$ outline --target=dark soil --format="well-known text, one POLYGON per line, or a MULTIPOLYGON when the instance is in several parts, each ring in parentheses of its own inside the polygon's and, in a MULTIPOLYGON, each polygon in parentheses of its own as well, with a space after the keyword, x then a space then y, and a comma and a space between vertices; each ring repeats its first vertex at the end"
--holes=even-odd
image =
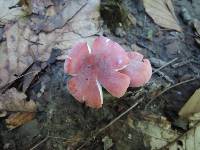
POLYGON ((86 140, 128 108, 137 100, 133 97, 140 91, 145 98, 139 105, 100 134, 93 140, 87 144, 83 149, 103 149, 104 147, 102 140, 106 135, 112 139, 113 145, 110 149, 131 150, 145 149, 143 141, 143 134, 130 128, 127 123, 127 117, 139 117, 140 112, 146 111, 146 112, 164 116, 171 122, 175 130, 180 129, 183 131, 186 129, 177 124, 178 114, 177 114, 180 109, 196 89, 200 87, 200 82, 198 79, 171 89, 157 98, 147 106, 146 104, 158 94, 167 87, 199 75, 200 71, 200 49, 193 37, 193 29, 189 22, 188 22, 181 17, 181 9, 186 8, 190 17, 200 19, 200 4, 199 0, 188 1, 186 0, 179 0, 174 3, 176 13, 183 29, 182 33, 163 29, 156 25, 153 21, 145 12, 142 3, 137 0, 112 1, 102 1, 101 9, 101 13, 104 20, 104 35, 118 42, 127 50, 132 50, 135 44, 143 49, 139 50, 146 57, 151 59, 154 69, 161 67, 156 61, 162 61, 167 63, 177 57, 177 61, 154 74, 149 84, 142 88, 133 89, 129 89, 128 94, 119 100, 112 97, 107 93, 104 99, 105 103, 101 109, 97 110, 89 108, 84 105, 79 103, 67 92, 66 85, 67 76, 63 73, 63 62, 57 62, 51 65, 41 74, 39 79, 31 86, 28 92, 29 97, 37 102, 39 106, 39 111, 36 118, 30 122, 16 129, 10 131, 5 128, 4 121, 1 119, 0 128, 0 149, 9 150, 28 150, 47 137, 50 137, 35 149, 48 150, 52 150, 75 149, 82 145, 86 140), (137 18, 137 25, 132 25, 126 21, 126 15, 130 13, 137 18), (114 11, 120 18, 109 18, 114 11), (123 11, 115 11, 120 6, 115 4, 119 4, 123 11), (173 64, 187 62, 180 66, 173 64), (131 141, 129 136, 132 135, 131 141), (103 14, 108 12, 108 15, 103 14))

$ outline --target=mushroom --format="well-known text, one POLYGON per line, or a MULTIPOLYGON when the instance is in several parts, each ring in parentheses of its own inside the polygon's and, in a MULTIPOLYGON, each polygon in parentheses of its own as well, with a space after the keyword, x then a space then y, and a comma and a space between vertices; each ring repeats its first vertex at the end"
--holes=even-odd
POLYGON ((87 106, 94 108, 98 108, 102 107, 103 101, 103 97, 102 86, 112 95, 119 98, 124 95, 130 83, 130 79, 128 75, 120 72, 123 69, 128 66, 129 62, 129 58, 127 54, 121 46, 115 42, 105 37, 101 36, 96 38, 91 49, 88 44, 84 42, 76 44, 70 51, 65 61, 64 68, 65 72, 73 77, 67 81, 67 87, 72 96, 76 98, 81 103, 85 102, 87 106))
POLYGON ((150 79, 152 74, 152 68, 149 60, 147 59, 143 59, 144 56, 141 54, 137 52, 127 52, 129 59, 130 57, 130 62, 128 66, 119 72, 126 74, 130 77, 130 87, 138 87, 142 86, 147 83, 150 79))

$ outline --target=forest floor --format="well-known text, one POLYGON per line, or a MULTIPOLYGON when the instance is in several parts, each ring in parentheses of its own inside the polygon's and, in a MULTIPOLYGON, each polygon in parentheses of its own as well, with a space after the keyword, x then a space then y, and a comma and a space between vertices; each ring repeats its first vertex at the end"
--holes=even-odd
MULTIPOLYGON (((6 124, 6 116, 0 118, 0 149, 5 150, 16 150, 39 149, 43 150, 84 149, 108 149, 129 150, 150 149, 154 146, 151 142, 151 136, 153 136, 151 132, 146 133, 149 124, 141 124, 148 121, 154 124, 162 124, 163 129, 167 129, 177 134, 177 137, 185 133, 189 130, 188 120, 182 120, 178 114, 180 110, 187 101, 200 86, 199 74, 200 72, 200 46, 195 39, 195 30, 191 22, 195 19, 200 20, 200 4, 199 0, 183 0, 173 1, 174 10, 181 28, 181 32, 160 27, 154 21, 145 11, 142 1, 134 0, 110 1, 102 0, 100 6, 100 14, 103 21, 101 34, 108 37, 117 42, 125 49, 129 51, 135 50, 141 53, 150 60, 153 68, 153 74, 151 79, 148 84, 140 88, 129 88, 127 93, 122 98, 118 99, 111 96, 105 92, 103 108, 96 110, 85 106, 85 105, 78 102, 68 93, 66 86, 67 75, 64 74, 63 67, 64 59, 57 59, 61 48, 54 45, 52 46, 55 50, 51 51, 51 55, 44 67, 36 76, 27 89, 23 91, 22 78, 8 86, 13 87, 25 92, 27 96, 27 100, 33 100, 37 105, 37 111, 34 117, 26 123, 13 129, 9 129, 6 124), (135 17, 128 23, 126 17, 130 15, 135 17)), ((163 137, 158 136, 159 140, 166 140, 164 145, 173 141, 168 141, 163 137)), ((177 141, 180 147, 184 144, 177 141)), ((44 32, 55 32, 53 30, 44 32)), ((2 45, 6 41, 2 40, 2 45)), ((1 28, 4 30, 5 26, 1 28)))

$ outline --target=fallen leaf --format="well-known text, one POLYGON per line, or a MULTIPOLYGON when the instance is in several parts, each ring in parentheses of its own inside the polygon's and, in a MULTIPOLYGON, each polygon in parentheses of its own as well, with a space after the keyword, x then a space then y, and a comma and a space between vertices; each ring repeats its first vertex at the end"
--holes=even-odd
POLYGON ((200 146, 200 123, 197 124, 192 128, 185 133, 181 136, 170 143, 169 145, 162 148, 160 149, 166 149, 173 150, 177 149, 186 150, 198 150, 200 146))
POLYGON ((153 18, 154 22, 158 24, 159 26, 170 29, 175 30, 181 32, 181 27, 180 27, 174 11, 174 8, 172 4, 171 0, 143 0, 144 6, 146 11, 149 15, 149 16, 153 18))
MULTIPOLYGON (((27 96, 23 93, 19 92, 14 88, 12 88, 8 90, 7 89, 6 93, 0 95, 0 111, 5 113, 6 112, 12 112, 12 114, 8 116, 8 117, 6 120, 6 124, 9 129, 13 129, 22 125, 33 119, 35 117, 36 111, 37 108, 35 103, 33 100, 27 101, 26 102, 26 98, 27 96)), ((1 117, 5 117, 6 114, 5 114, 1 117)))
POLYGON ((39 15, 45 15, 46 11, 46 7, 47 8, 52 5, 54 4, 50 1, 52 0, 20 0, 21 4, 22 5, 24 10, 27 12, 29 13, 27 14, 31 14, 31 13, 39 15))
POLYGON ((200 113, 200 89, 197 89, 195 92, 186 103, 181 109, 179 112, 179 116, 183 117, 184 118, 188 118, 192 116, 196 113, 200 113))
MULTIPOLYGON (((100 0, 76 1, 68 0, 70 1, 54 1, 54 6, 49 7, 46 9, 54 7, 55 11, 60 13, 61 19, 59 19, 59 13, 49 17, 45 15, 46 19, 38 17, 38 19, 36 14, 31 17, 31 21, 27 19, 18 19, 17 23, 11 24, 6 24, 5 31, 6 42, 1 43, 0 48, 0 87, 3 87, 7 84, 15 80, 23 74, 25 70, 31 66, 35 62, 44 62, 48 60, 51 54, 52 48, 56 48, 61 49, 61 56, 62 54, 66 55, 66 51, 72 47, 76 42, 85 41, 92 42, 96 36, 95 35, 101 31, 100 21, 99 20, 100 16, 99 12, 100 0), (66 2, 64 6, 62 4, 66 2), (47 21, 45 24, 44 20, 47 21)), ((35 73, 30 77, 29 82, 32 80, 37 73, 35 73)), ((24 92, 28 86, 24 84, 24 92)), ((40 13, 40 10, 35 10, 36 12, 40 13)), ((44 4, 45 6, 51 4, 44 4)))
MULTIPOLYGON (((89 44, 93 42, 96 37, 96 34, 100 34, 101 32, 100 19, 100 14, 98 8, 99 6, 100 8, 100 1, 98 0, 90 0, 86 2, 88 3, 81 3, 83 7, 77 12, 76 13, 71 19, 67 21, 63 27, 62 26, 56 27, 58 29, 55 29, 55 27, 53 32, 42 32, 39 34, 39 38, 38 42, 42 45, 38 45, 38 49, 44 50, 48 49, 48 51, 51 51, 52 45, 57 48, 63 50, 60 52, 64 55, 66 55, 67 50, 69 49, 76 43, 84 41, 87 41, 89 44)), ((59 59, 65 59, 65 57, 59 56, 59 59)), ((67 15, 67 14, 68 13, 64 14, 67 15)), ((77 6, 72 6, 75 7, 77 6)))
POLYGON ((39 2, 39 3, 36 1, 42 1, 40 0, 33 0, 33 2, 31 2, 31 6, 35 9, 33 9, 35 13, 40 13, 44 16, 41 19, 37 17, 37 19, 34 15, 32 18, 32 29, 36 31, 37 32, 43 31, 48 32, 50 32, 58 28, 61 28, 77 14, 88 4, 87 0, 77 1, 70 0, 66 1, 62 1, 54 2, 54 6, 56 11, 55 15, 48 17, 50 18, 44 19, 46 16, 43 11, 44 9, 44 4, 43 2, 39 2), (41 8, 40 9, 42 10, 38 10, 37 4, 38 6, 39 4, 41 8), (34 6, 35 5, 37 6, 34 6))
POLYGON ((9 21, 18 19, 20 17, 25 15, 26 14, 22 11, 21 7, 17 7, 16 5, 18 4, 19 0, 10 0, 6 1, 4 0, 0 0, 0 11, 1 9, 0 18, 1 24, 4 24, 9 22, 9 21))
POLYGON ((171 123, 168 121, 167 121, 165 117, 159 116, 152 114, 147 114, 143 113, 140 115, 142 119, 136 120, 138 119, 133 119, 135 120, 131 121, 130 122, 131 118, 127 119, 129 126, 137 131, 142 133, 144 142, 147 148, 152 150, 156 149, 160 149, 165 146, 172 141, 176 139, 179 135, 180 134, 171 129, 171 123))
POLYGON ((36 106, 35 102, 32 100, 26 101, 26 97, 28 97, 23 93, 19 92, 14 88, 10 88, 12 89, 7 90, 5 94, 1 94, 0 97, 0 111, 18 112, 36 112, 37 107, 36 106))
POLYGON ((6 120, 5 119, 6 123, 7 128, 11 129, 11 130, 20 126, 30 121, 35 117, 35 113, 27 112, 19 112, 17 113, 11 114, 6 120))
POLYGON ((18 22, 14 24, 7 24, 5 33, 6 39, 6 46, 4 42, 3 44, 2 42, 0 52, 2 55, 3 59, 0 60, 1 61, 0 70, 0 87, 4 86, 8 83, 15 80, 16 79, 32 64, 37 60, 39 61, 42 56, 47 55, 44 53, 49 53, 45 51, 38 51, 37 46, 35 45, 36 47, 32 47, 33 43, 30 42, 34 36, 33 32, 30 29, 26 24, 26 20, 25 22, 18 22))

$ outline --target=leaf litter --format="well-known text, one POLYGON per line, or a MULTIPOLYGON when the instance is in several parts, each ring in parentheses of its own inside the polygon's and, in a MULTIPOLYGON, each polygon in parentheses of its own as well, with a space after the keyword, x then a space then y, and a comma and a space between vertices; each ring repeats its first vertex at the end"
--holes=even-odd
MULTIPOLYGON (((94 128, 100 127, 110 120, 106 117, 101 120, 99 116, 95 116, 95 111, 86 110, 76 104, 72 103, 70 98, 63 93, 59 95, 58 93, 64 89, 61 82, 55 89, 56 96, 51 97, 53 93, 48 91, 49 84, 43 85, 41 81, 35 78, 43 69, 54 64, 55 60, 64 61, 68 49, 75 43, 83 40, 92 41, 96 35, 101 34, 101 27, 100 16, 98 11, 99 1, 92 0, 86 1, 67 1, 63 0, 59 1, 42 1, 44 0, 21 1, 23 12, 20 7, 16 7, 13 0, 13 4, 8 7, 14 6, 11 10, 5 9, 10 16, 10 10, 15 11, 15 17, 11 15, 11 18, 1 18, 1 25, 3 26, 5 41, 1 42, 0 49, 0 87, 5 86, 6 84, 19 78, 23 78, 22 82, 22 91, 27 93, 30 85, 36 81, 35 87, 40 86, 38 96, 42 99, 42 103, 46 103, 44 110, 53 117, 45 123, 45 127, 53 128, 52 135, 52 141, 44 140, 52 148, 62 147, 62 143, 58 143, 63 137, 56 137, 56 134, 76 138, 70 129, 74 129, 75 131, 88 129, 87 133, 91 134, 94 127, 90 125, 89 121, 99 123, 94 128), (57 55, 52 59, 52 48, 61 49, 61 54, 57 55), (50 107, 56 104, 59 106, 56 111, 50 107), (63 121, 68 130, 63 130, 63 121), (93 117, 89 115, 94 115, 96 120, 89 120, 93 117), (76 125, 81 122, 81 125, 77 129, 76 125), (62 130, 63 135, 56 132, 62 130), (82 114, 84 114, 84 120, 81 120, 82 114), (62 95, 63 98, 56 98, 62 95), (53 124, 49 126, 49 122, 53 124), (64 103, 67 103, 64 108, 64 103), (73 117, 70 122, 70 117, 73 117), (71 114, 77 114, 72 116, 71 114), (65 2, 68 4, 63 4, 65 2)), ((168 147, 171 149, 176 148, 180 148, 180 143, 184 146, 192 148, 196 147, 192 142, 194 141, 198 143, 199 136, 198 111, 188 118, 193 124, 188 132, 183 133, 172 129, 171 124, 164 116, 148 116, 137 121, 130 117, 132 112, 128 115, 130 129, 131 128, 139 129, 144 137, 143 141, 147 146, 164 148, 168 147)), ((26 101, 26 95, 17 91, 11 89, 6 91, 4 98, 12 93, 18 93, 14 96, 24 100, 18 100, 14 103, 8 100, 9 103, 1 103, 2 110, 1 117, 8 117, 5 121, 6 125, 10 130, 23 125, 26 126, 26 123, 31 121, 35 116, 37 107, 34 101, 26 101), (12 112, 17 109, 16 113, 12 112), (15 96, 19 94, 23 96, 15 96), (28 105, 32 105, 30 109, 28 105)), ((146 13, 153 18, 154 22, 160 26, 167 29, 166 31, 161 29, 161 36, 160 36, 155 29, 151 39, 151 44, 155 42, 155 35, 161 37, 168 32, 175 37, 174 33, 169 30, 182 31, 182 25, 180 26, 171 0, 154 1, 147 1, 143 0, 146 13), (155 6, 150 5, 150 2, 155 6)), ((107 132, 108 127, 105 134, 101 140, 97 139, 90 147, 96 148, 95 145, 99 140, 101 144, 104 140, 105 149, 110 148, 111 144, 115 148, 121 141, 130 140, 137 148, 137 144, 133 142, 137 134, 129 133, 129 128, 122 128, 125 126, 121 126, 117 129, 130 134, 123 134, 123 138, 115 140, 111 132, 107 132), (103 140, 104 137, 108 137, 103 140)), ((108 105, 109 111, 111 107, 118 107, 113 110, 117 113, 126 108, 123 104, 129 105, 133 99, 133 95, 128 99, 131 101, 119 102, 114 102, 114 106, 108 105)), ((75 142, 65 143, 68 148, 74 148, 74 145, 78 145, 85 141, 85 134, 75 142)), ((145 28, 145 23, 143 24, 135 11, 130 14, 136 17, 138 24, 145 28)), ((146 48, 151 49, 155 49, 144 42, 142 52, 146 48)), ((167 62, 166 58, 162 59, 158 56, 158 61, 162 60, 167 62)), ((115 123, 124 122, 124 119, 122 118, 115 123)), ((196 41, 198 38, 198 26, 196 25, 197 36, 196 41)), ((52 76, 51 80, 59 81, 59 79, 52 79, 56 76, 52 76)), ((110 128, 116 130, 114 123, 110 128)), ((176 70, 180 75, 181 67, 176 70)), ((132 43, 129 44, 134 44, 135 40, 130 38, 132 43)), ((106 116, 112 115, 110 111, 106 116)), ((158 67, 163 67, 159 63, 158 67)), ((165 70, 161 73, 166 74, 165 70)), ((176 78, 178 81, 183 79, 176 78)), ((144 99, 141 101, 147 103, 144 99)), ((142 106, 141 102, 138 107, 142 106)), ((126 146, 121 143, 122 147, 126 146)), ((60 74, 59 70, 56 74, 60 74)), ((2 93, 0 97, 4 97, 2 93)), ((67 141, 68 138, 63 138, 67 141)), ((138 29, 137 25, 134 26, 138 29)), ((152 82, 158 82, 154 80, 152 82)), ((164 97, 161 95, 161 99, 164 97)), ((173 101, 177 101, 175 98, 173 101)), ((181 76, 186 73, 184 72, 181 76)), ((109 35, 109 33, 104 33, 109 35)), ((159 88, 158 95, 160 90, 159 88)))
POLYGON ((181 32, 182 30, 178 22, 178 20, 175 14, 173 5, 171 1, 172 0, 144 0, 144 6, 147 13, 153 18, 154 22, 161 26, 162 27, 169 29, 174 30, 181 32))
POLYGON ((7 89, 6 93, 0 95, 0 111, 4 112, 8 112, 2 117, 5 117, 7 113, 8 114, 8 118, 6 120, 6 125, 9 129, 13 129, 22 125, 26 123, 34 118, 37 110, 37 107, 34 101, 32 100, 26 101, 27 96, 23 93, 19 92, 14 88, 12 88, 8 90, 7 89))
MULTIPOLYGON (((30 20, 22 18, 17 21, 13 23, 9 23, 5 25, 6 47, 3 43, 0 52, 3 59, 0 60, 1 62, 0 69, 2 70, 0 73, 0 87, 4 86, 11 81, 14 81, 18 77, 31 65, 36 62, 44 62, 48 60, 51 53, 51 49, 55 47, 61 49, 63 54, 66 53, 66 49, 69 49, 75 42, 83 40, 93 40, 95 34, 100 33, 100 28, 98 8, 99 1, 83 1, 79 2, 71 1, 67 1, 65 5, 63 6, 64 1, 57 4, 53 4, 45 2, 46 1, 42 2, 41 8, 37 7, 39 5, 40 1, 35 0, 28 4, 27 8, 31 10, 32 14, 30 20), (55 15, 49 17, 43 12, 46 7, 50 9, 52 7, 57 11, 55 15), (34 23, 35 18, 38 20, 34 23), (42 18, 43 15, 46 19, 42 18), (57 19, 61 16, 60 20, 57 19), (47 21, 42 23, 41 21, 47 21), (38 14, 40 15, 33 15, 38 14)), ((36 75, 38 73, 34 73, 32 76, 36 75)))

